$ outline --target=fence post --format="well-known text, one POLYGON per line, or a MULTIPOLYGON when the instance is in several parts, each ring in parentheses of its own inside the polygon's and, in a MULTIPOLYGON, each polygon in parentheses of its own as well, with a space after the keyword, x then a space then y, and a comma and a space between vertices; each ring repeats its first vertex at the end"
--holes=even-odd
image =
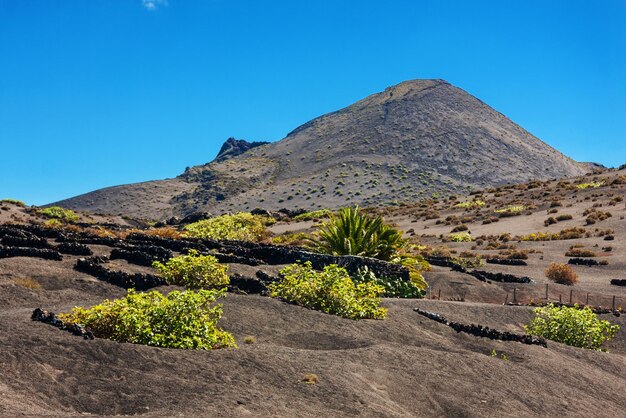
POLYGON ((545 289, 545 299, 548 300, 549 292, 549 284, 546 284, 545 289))
POLYGON ((439 289, 438 292, 438 299, 441 300, 441 289, 439 289))
POLYGON ((509 295, 507 292, 506 295, 504 305, 507 305, 508 303, 508 299, 509 295))
POLYGON ((516 290, 518 289, 514 288, 513 299, 513 304, 516 304, 517 303, 516 290))
POLYGON ((612 310, 615 310, 615 301, 616 297, 617 296, 613 295, 612 302, 612 310))
POLYGON ((586 305, 589 305, 589 293, 587 293, 586 298, 586 305))
POLYGON ((559 294, 559 302, 561 305, 562 301, 562 296, 563 295, 559 294))
POLYGON ((571 306, 572 302, 573 289, 570 289, 569 303, 571 306))

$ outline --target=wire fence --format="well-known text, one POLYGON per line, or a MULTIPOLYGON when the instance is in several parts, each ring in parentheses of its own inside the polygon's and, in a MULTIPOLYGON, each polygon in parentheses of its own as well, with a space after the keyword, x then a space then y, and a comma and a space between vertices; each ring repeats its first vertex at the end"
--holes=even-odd
MULTIPOLYGON (((545 284, 545 287, 540 291, 535 287, 531 289, 520 287, 512 287, 505 289, 506 293, 502 303, 507 304, 531 305, 538 303, 546 303, 555 302, 572 305, 576 304, 588 306, 601 307, 614 310, 622 310, 626 309, 626 296, 603 293, 596 293, 584 290, 580 290, 572 288, 566 290, 562 287, 545 284)), ((453 291, 450 289, 435 289, 429 288, 426 295, 427 299, 454 301, 466 301, 468 294, 465 292, 453 291)))

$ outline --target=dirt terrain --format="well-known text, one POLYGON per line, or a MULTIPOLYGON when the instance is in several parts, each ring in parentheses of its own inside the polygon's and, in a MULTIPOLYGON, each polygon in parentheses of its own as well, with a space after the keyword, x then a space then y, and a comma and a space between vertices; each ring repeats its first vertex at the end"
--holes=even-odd
MULTIPOLYGON (((126 294, 124 289, 73 269, 80 256, 64 254, 62 261, 28 257, 0 258, 0 416, 226 416, 366 416, 377 417, 450 416, 585 416, 626 417, 626 316, 600 315, 622 328, 606 347, 609 353, 586 350, 548 341, 547 347, 493 340, 459 332, 416 313, 415 307, 440 314, 452 321, 488 326, 500 331, 521 332, 532 316, 532 307, 502 305, 506 302, 544 301, 545 284, 549 284, 549 299, 568 301, 572 289, 574 301, 584 302, 589 293, 591 305, 611 306, 615 295, 617 305, 626 307, 626 287, 611 285, 610 279, 625 279, 626 252, 626 183, 626 171, 612 171, 590 176, 512 186, 476 192, 472 196, 367 210, 382 213, 416 242, 458 258, 464 251, 491 257, 503 251, 526 251, 526 266, 483 264, 475 269, 531 277, 532 284, 476 280, 472 275, 436 265, 425 275, 431 287, 426 299, 384 299, 383 305, 390 310, 386 319, 353 321, 291 305, 265 296, 229 293, 223 302, 224 315, 218 324, 234 335, 240 348, 208 351, 186 351, 117 343, 102 339, 86 340, 30 318, 35 307, 63 313, 75 306, 88 306, 126 294), (590 267, 573 265, 581 280, 572 287, 549 283, 542 272, 550 262, 568 262, 567 252, 574 243, 596 253, 594 260, 607 260, 609 264, 590 267), (574 227, 586 229, 579 238, 529 242, 515 237, 540 232, 554 232, 574 227), (471 233, 472 242, 449 242, 450 230, 464 223, 471 233), (587 225, 588 209, 611 213, 611 217, 587 225), (525 206, 519 215, 499 216, 496 211, 511 205, 525 206), (454 206, 461 202, 481 199, 486 205, 471 209, 454 206), (545 227, 546 218, 570 213, 573 217, 545 227), (303 379, 308 373, 317 375, 317 384, 307 384, 303 379), (490 243, 507 248, 486 250, 490 243), (243 342, 250 335, 255 343, 243 342)), ((2 203, 0 224, 33 220, 23 207, 2 203)), ((252 277, 259 268, 272 276, 282 266, 230 264, 231 272, 252 277)), ((280 221, 272 227, 275 233, 312 230, 316 222, 280 221)), ((112 270, 154 274, 153 269, 113 259, 106 266, 112 270)), ((94 255, 110 255, 112 245, 88 244, 94 255)), ((157 289, 167 292, 175 287, 164 286, 157 289)))

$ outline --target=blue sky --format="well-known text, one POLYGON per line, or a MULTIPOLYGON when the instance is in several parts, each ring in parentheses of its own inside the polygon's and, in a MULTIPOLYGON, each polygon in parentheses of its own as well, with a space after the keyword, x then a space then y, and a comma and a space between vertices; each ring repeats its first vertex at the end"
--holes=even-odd
POLYGON ((402 81, 417 78, 442 78, 473 94, 560 151, 580 161, 596 161, 612 167, 626 162, 626 1, 564 1, 383 1, 95 0, 0 0, 0 197, 20 198, 30 204, 42 204, 107 186, 177 176, 188 166, 209 162, 228 136, 253 140, 279 140, 298 125, 402 81))

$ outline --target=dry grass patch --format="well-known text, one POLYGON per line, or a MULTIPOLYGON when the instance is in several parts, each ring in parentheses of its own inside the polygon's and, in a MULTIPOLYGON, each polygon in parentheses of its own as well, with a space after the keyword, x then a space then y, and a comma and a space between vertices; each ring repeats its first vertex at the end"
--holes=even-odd
POLYGON ((571 286, 578 282, 578 276, 576 272, 570 266, 566 264, 556 263, 551 263, 545 271, 546 277, 555 283, 567 285, 571 286))
POLYGON ((42 288, 41 284, 35 280, 31 278, 18 278, 14 280, 15 285, 29 289, 34 290, 41 290, 42 288))

